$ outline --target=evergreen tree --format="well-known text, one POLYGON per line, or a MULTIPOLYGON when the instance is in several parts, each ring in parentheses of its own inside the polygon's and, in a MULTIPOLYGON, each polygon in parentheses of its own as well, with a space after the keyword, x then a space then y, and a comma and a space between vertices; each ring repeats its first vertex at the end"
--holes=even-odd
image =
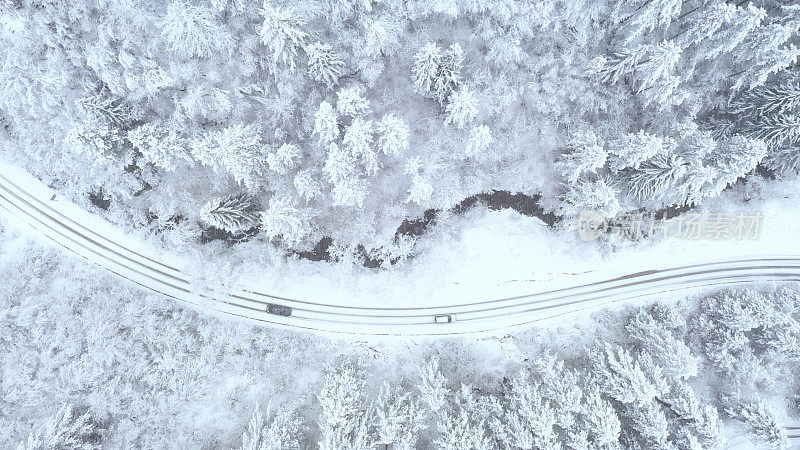
POLYGON ((307 232, 307 227, 305 221, 300 212, 296 209, 295 204, 290 198, 273 196, 269 202, 269 207, 267 210, 260 212, 260 223, 261 228, 269 239, 280 237, 287 246, 291 246, 300 242, 307 232))
POLYGON ((332 106, 328 102, 324 101, 320 105, 318 110, 314 116, 314 133, 322 143, 331 143, 335 142, 339 135, 339 126, 337 122, 336 114, 332 106))
POLYGON ((589 442, 597 448, 615 448, 619 441, 622 429, 620 421, 615 410, 607 400, 603 399, 599 391, 596 387, 590 387, 588 391, 584 396, 584 401, 580 416, 583 427, 587 430, 589 442))
POLYGON ((719 151, 711 155, 708 159, 708 165, 714 168, 717 175, 716 179, 710 189, 710 193, 717 194, 740 178, 753 171, 756 167, 767 154, 767 147, 764 141, 736 136, 720 143, 719 151))
POLYGON ((257 225, 259 221, 259 215, 255 201, 252 197, 246 194, 234 194, 227 196, 211 200, 204 205, 200 213, 200 217, 202 221, 211 226, 234 233, 237 233, 249 229, 257 225))
POLYGON ((430 42, 422 47, 414 56, 413 77, 415 88, 418 93, 426 95, 434 90, 437 77, 439 73, 439 67, 442 61, 442 55, 441 50, 436 43, 430 42))
POLYGON ((299 147, 293 144, 285 143, 274 152, 269 153, 265 159, 271 170, 279 174, 283 175, 296 166, 302 156, 302 152, 299 147))
POLYGON ((28 435, 27 439, 17 446, 17 450, 40 450, 65 448, 87 450, 100 448, 97 435, 98 431, 89 414, 75 415, 72 405, 64 405, 40 427, 28 435))
POLYGON ((442 105, 461 84, 461 71, 464 59, 462 47, 456 43, 452 44, 444 53, 435 43, 427 43, 414 55, 413 79, 417 92, 435 99, 442 105))
POLYGON ((254 412, 242 436, 242 445, 239 450, 280 450, 290 448, 301 448, 301 438, 305 429, 302 419, 292 411, 286 410, 280 411, 274 414, 266 420, 262 415, 259 406, 254 412))
POLYGON ((131 145, 140 153, 145 161, 167 171, 175 171, 180 164, 191 160, 188 150, 188 144, 185 138, 169 128, 151 123, 147 123, 129 131, 126 136, 131 145))
POLYGON ((703 60, 712 60, 724 54, 729 53, 742 43, 751 32, 760 26, 762 22, 768 15, 765 10, 756 6, 751 2, 745 7, 736 6, 733 11, 727 8, 724 9, 725 17, 728 18, 721 27, 701 41, 698 46, 696 53, 698 59, 703 60))
POLYGON ((463 50, 458 43, 452 43, 444 53, 442 57, 434 84, 434 97, 442 106, 453 92, 461 86, 461 74, 464 58, 463 50))
POLYGON ((345 65, 338 55, 334 52, 332 47, 327 44, 317 42, 306 47, 305 49, 308 59, 308 73, 314 80, 325 84, 329 89, 338 84, 338 80, 343 74, 345 65))
POLYGON ((346 150, 354 159, 359 161, 363 166, 367 174, 374 174, 379 170, 378 156, 372 148, 373 140, 373 125, 371 120, 365 120, 360 117, 356 117, 345 131, 342 139, 342 143, 346 150))
POLYGON ((276 71, 279 65, 286 66, 293 72, 296 66, 296 60, 300 49, 304 47, 307 34, 302 28, 306 22, 298 16, 293 8, 273 6, 270 0, 265 0, 261 11, 264 21, 260 31, 260 35, 263 42, 268 48, 271 54, 272 71, 276 71))
POLYGON ((214 11, 200 4, 185 3, 181 0, 174 0, 168 6, 163 19, 160 24, 164 36, 170 46, 172 51, 181 56, 188 58, 209 58, 217 54, 230 52, 234 43, 234 38, 226 28, 216 22, 214 11))
POLYGON ((343 88, 337 92, 337 107, 339 114, 352 117, 361 116, 369 112, 369 101, 363 96, 363 88, 356 86, 351 86, 353 87, 343 88))
POLYGON ((743 87, 751 89, 761 86, 766 82, 769 76, 794 65, 800 55, 800 50, 793 44, 788 42, 798 30, 797 24, 786 25, 780 24, 769 24, 755 29, 741 45, 742 49, 734 53, 734 67, 741 68, 731 77, 734 81, 732 89, 737 90, 743 87))
POLYGON ((424 416, 417 402, 406 392, 402 388, 384 383, 381 389, 375 404, 375 425, 378 444, 391 445, 394 449, 411 450, 416 448, 417 436, 418 431, 424 427, 424 416))
POLYGON ((569 185, 562 197, 564 203, 561 207, 562 214, 571 217, 578 217, 581 211, 588 210, 597 212, 606 218, 611 218, 617 215, 620 210, 620 205, 618 197, 620 191, 608 180, 601 178, 596 180, 586 179, 580 179, 577 183, 569 185))
POLYGON ((546 448, 557 448, 559 444, 558 436, 556 431, 557 421, 556 412, 551 404, 542 397, 541 386, 528 384, 524 373, 518 373, 511 383, 511 391, 507 396, 508 405, 503 409, 502 416, 494 419, 492 425, 495 436, 503 448, 518 448, 523 449, 546 448))
POLYGON ((466 146, 465 151, 466 156, 480 160, 487 159, 491 156, 488 151, 490 147, 494 142, 494 139, 488 126, 484 125, 479 125, 472 128, 469 139, 466 146))
POLYGON ((381 120, 376 125, 376 130, 378 134, 378 146, 385 155, 394 156, 398 156, 407 151, 409 147, 410 131, 407 125, 403 119, 391 113, 383 116, 381 120))
POLYGON ((477 100, 473 92, 465 88, 462 88, 452 94, 446 108, 447 115, 445 123, 451 123, 455 125, 460 129, 476 118, 478 113, 477 104, 477 100))
POLYGON ((320 437, 319 446, 322 450, 354 449, 371 449, 374 444, 374 437, 371 431, 371 419, 370 408, 365 393, 365 382, 363 376, 363 369, 358 362, 344 362, 329 369, 326 373, 323 387, 318 397, 319 404, 322 410, 319 420, 320 437))
POLYGON ((764 401, 759 401, 743 402, 739 403, 732 407, 726 410, 729 414, 745 423, 751 430, 754 434, 774 448, 783 449, 788 449, 790 446, 787 436, 786 429, 781 426, 774 414, 764 401))
POLYGON ((624 36, 622 44, 626 45, 638 38, 658 28, 665 30, 680 14, 683 4, 683 0, 634 0, 632 1, 619 1, 613 15, 614 20, 621 25, 621 32, 624 36))
POLYGON ((647 133, 642 130, 637 133, 629 133, 622 138, 612 142, 609 149, 609 167, 612 172, 618 172, 627 168, 637 169, 647 160, 659 154, 664 155, 668 155, 674 153, 675 143, 672 139, 647 133))
POLYGON ((315 169, 305 169, 298 172, 293 179, 293 183, 298 194, 298 196, 304 199, 308 202, 316 198, 322 197, 322 192, 323 186, 316 173, 315 169))
POLYGON ((600 138, 591 130, 585 130, 574 133, 566 143, 567 151, 559 155, 555 164, 557 169, 568 183, 573 184, 583 175, 594 173, 605 165, 608 157, 608 154, 604 148, 604 144, 600 138))

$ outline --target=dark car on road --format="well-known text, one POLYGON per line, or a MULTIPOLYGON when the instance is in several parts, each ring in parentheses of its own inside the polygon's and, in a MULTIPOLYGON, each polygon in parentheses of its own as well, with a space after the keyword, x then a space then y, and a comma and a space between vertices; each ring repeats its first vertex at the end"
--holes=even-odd
POLYGON ((267 312, 271 314, 276 315, 288 317, 292 314, 292 308, 285 306, 274 304, 267 304, 267 312))

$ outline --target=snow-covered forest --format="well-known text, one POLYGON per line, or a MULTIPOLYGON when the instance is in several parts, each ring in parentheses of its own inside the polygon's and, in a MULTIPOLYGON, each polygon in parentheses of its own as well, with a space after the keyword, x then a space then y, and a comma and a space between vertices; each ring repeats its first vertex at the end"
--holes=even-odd
POLYGON ((584 208, 610 217, 629 211, 659 211, 699 204, 746 176, 793 176, 800 169, 797 65, 800 6, 790 1, 656 0, 472 0, 468 1, 314 0, 303 2, 220 0, 176 1, 101 0, 44 1, 6 0, 1 7, 0 66, 2 153, 79 203, 94 207, 121 226, 172 236, 170 242, 255 239, 297 253, 323 244, 326 260, 359 251, 377 259, 398 260, 413 252, 413 238, 397 232, 404 222, 422 218, 425 211, 449 209, 476 195, 505 190, 537 199, 537 213, 572 219, 584 208))
POLYGON ((787 448, 800 442, 800 76, 800 0, 0 0, 0 448, 36 449, 155 448, 327 449, 626 449, 787 448), (524 321, 475 336, 337 335, 310 332, 315 319, 399 327, 425 309, 424 326, 458 326, 472 313, 441 311, 468 305, 500 322, 499 301, 533 318, 544 296, 510 306, 513 300, 569 289, 598 286, 574 309, 524 321), (582 235, 581 219, 603 234, 626 217, 685 218, 692 214, 705 218, 758 217, 745 243, 719 244, 727 228, 701 244, 650 233, 582 235), (233 305, 231 292, 257 286, 268 300, 239 297, 254 314, 222 317, 215 304, 233 305), (7 178, 13 167, 49 190, 43 200, 7 178), (692 256, 726 258, 718 268, 689 271, 692 256), (63 214, 66 204, 93 215, 105 229, 63 214), (102 234, 110 227, 142 245, 132 250, 102 234), (757 251, 782 260, 742 260, 740 253, 757 251), (187 295, 179 298, 148 284, 152 279, 187 295), (254 325, 257 314, 273 314, 276 326, 254 325), (40 232, 88 261, 41 239, 40 232), (281 301, 305 305, 298 315, 281 301), (657 296, 644 290, 661 282, 657 296))

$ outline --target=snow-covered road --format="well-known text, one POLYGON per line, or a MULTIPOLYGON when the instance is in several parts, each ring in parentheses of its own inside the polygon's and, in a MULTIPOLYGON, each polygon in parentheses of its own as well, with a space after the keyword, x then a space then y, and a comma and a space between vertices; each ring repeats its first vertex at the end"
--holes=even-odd
POLYGON ((751 256, 646 270, 610 279, 511 297, 464 303, 455 302, 446 306, 397 308, 361 307, 314 302, 276 296, 254 290, 239 289, 226 292, 199 289, 182 270, 179 258, 167 261, 134 242, 110 224, 66 201, 57 198, 51 189, 17 169, 4 165, 0 172, 0 207, 60 245, 126 279, 181 302, 259 323, 329 332, 369 335, 448 335, 502 330, 606 305, 613 302, 685 289, 717 285, 766 281, 800 281, 800 255, 751 256), (292 307, 291 317, 272 315, 266 310, 269 303, 292 307), (453 321, 449 323, 437 323, 435 317, 448 314, 453 321))

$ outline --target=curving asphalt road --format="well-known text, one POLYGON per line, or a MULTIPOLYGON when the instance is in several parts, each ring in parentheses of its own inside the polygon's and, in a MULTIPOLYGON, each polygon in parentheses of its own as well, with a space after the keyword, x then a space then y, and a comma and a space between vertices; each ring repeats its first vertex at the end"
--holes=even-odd
POLYGON ((281 297, 251 290, 213 291, 200 291, 177 266, 121 244, 119 240, 82 223, 89 212, 76 213, 76 206, 62 201, 53 201, 55 194, 40 182, 6 165, 0 166, 0 208, 17 217, 58 244, 120 276, 153 291, 203 309, 210 308, 224 314, 260 323, 327 332, 369 335, 450 335, 503 330, 633 298, 699 287, 767 281, 800 281, 800 256, 792 255, 748 257, 687 265, 663 269, 642 271, 612 279, 513 297, 432 307, 386 308, 342 306, 281 297), (292 314, 288 318, 267 313, 268 304, 292 307, 292 314), (448 315, 454 320, 449 323, 435 323, 436 315, 448 315))

